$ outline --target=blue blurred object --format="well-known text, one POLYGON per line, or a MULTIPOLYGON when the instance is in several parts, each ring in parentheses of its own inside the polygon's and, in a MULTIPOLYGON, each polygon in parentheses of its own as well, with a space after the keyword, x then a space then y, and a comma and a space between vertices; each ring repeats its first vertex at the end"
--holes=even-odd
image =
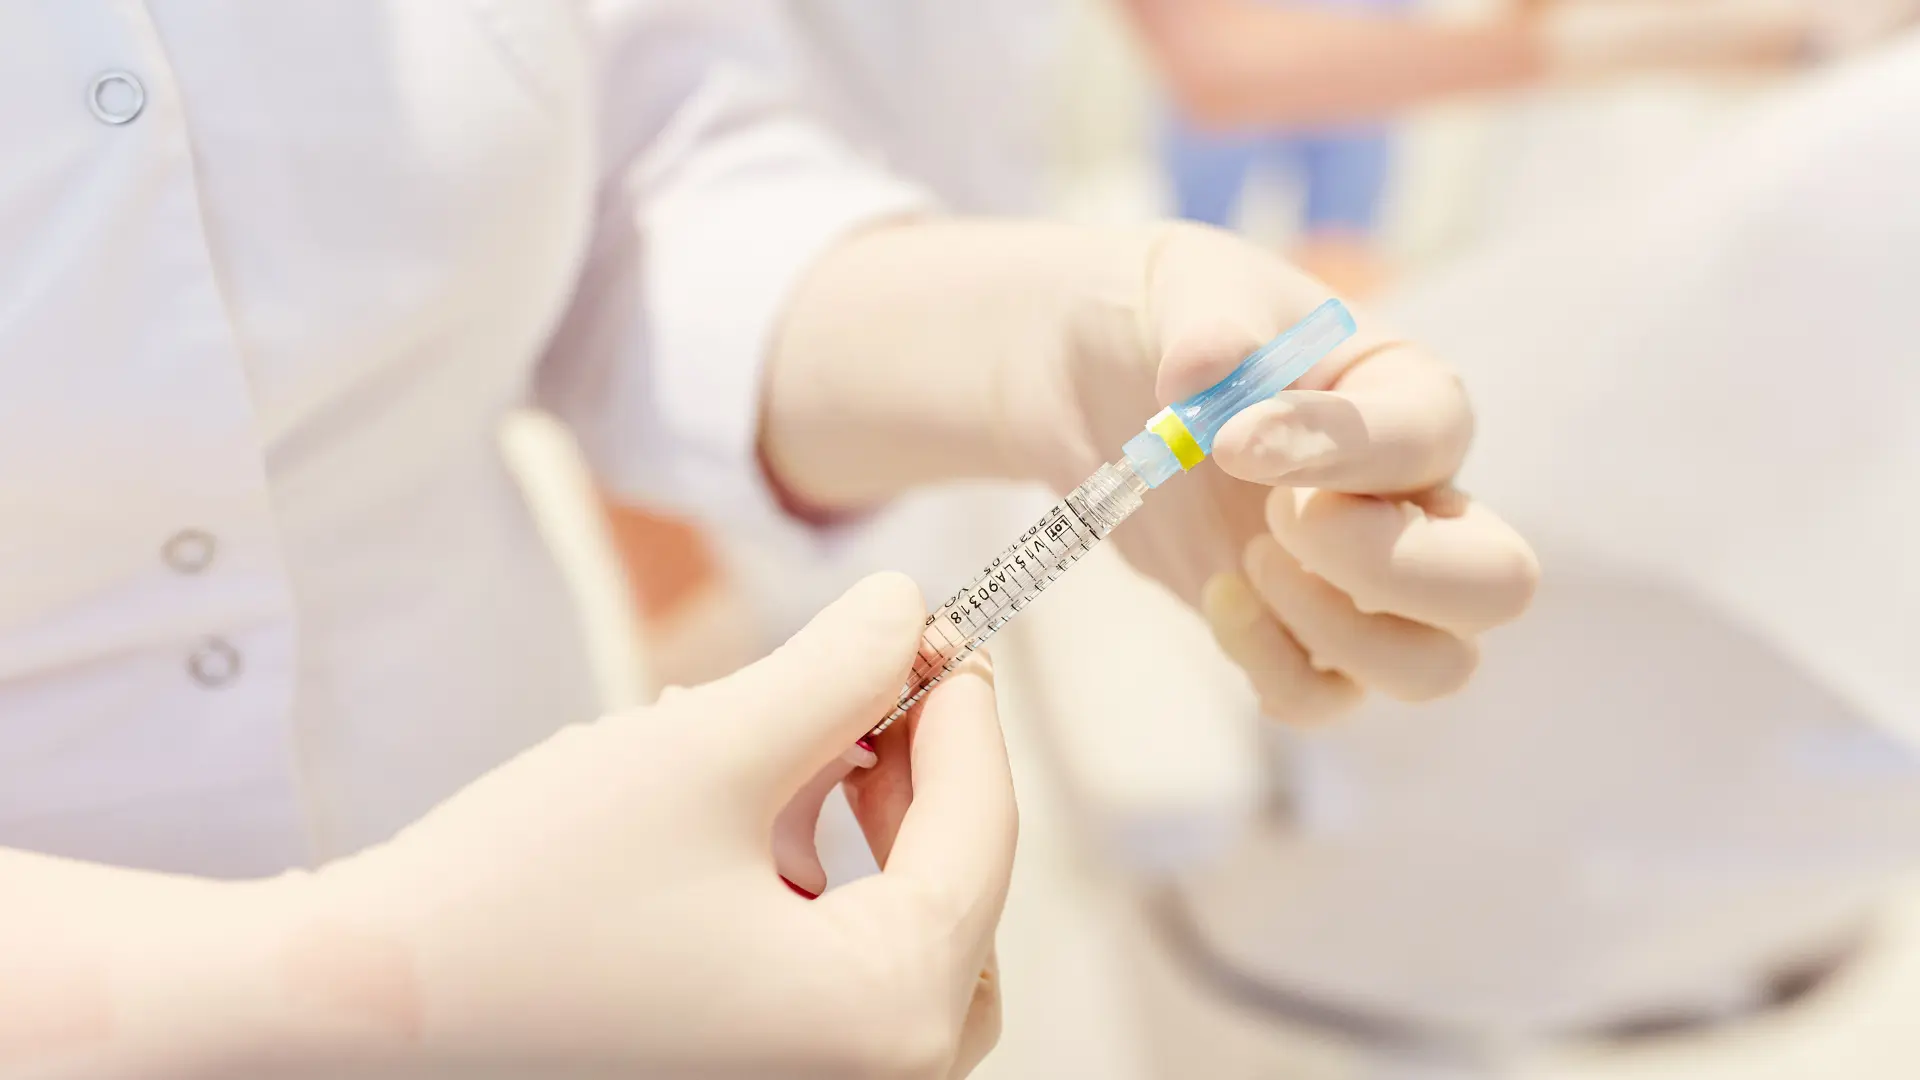
POLYGON ((1231 373, 1209 388, 1176 403, 1148 422, 1146 429, 1123 446, 1126 463, 1152 489, 1192 466, 1202 457, 1211 454, 1217 434, 1228 421, 1252 405, 1268 399, 1286 389, 1357 332, 1357 325, 1347 308, 1338 299, 1326 301, 1308 317, 1244 359, 1231 373), (1196 457, 1182 463, 1160 425, 1164 417, 1175 418, 1173 430, 1189 438, 1196 457))
POLYGON ((1317 133, 1263 133, 1222 135, 1198 132, 1176 119, 1166 137, 1166 164, 1178 199, 1177 213, 1184 218, 1224 227, 1234 224, 1248 175, 1258 166, 1288 169, 1300 178, 1305 196, 1301 222, 1308 232, 1341 231, 1369 235, 1376 226, 1391 157, 1391 142, 1385 127, 1348 128, 1317 133))
MULTIPOLYGON (((1257 167, 1284 169, 1299 177, 1305 197, 1301 223, 1307 233, 1341 232, 1364 235, 1375 231, 1392 154, 1392 138, 1384 123, 1310 128, 1276 128, 1226 132, 1202 132, 1177 115, 1169 121, 1163 144, 1165 164, 1177 198, 1177 213, 1184 218, 1228 228, 1235 223, 1247 178, 1257 167)), ((1325 7, 1399 11, 1410 7, 1410 0, 1290 0, 1325 7)))

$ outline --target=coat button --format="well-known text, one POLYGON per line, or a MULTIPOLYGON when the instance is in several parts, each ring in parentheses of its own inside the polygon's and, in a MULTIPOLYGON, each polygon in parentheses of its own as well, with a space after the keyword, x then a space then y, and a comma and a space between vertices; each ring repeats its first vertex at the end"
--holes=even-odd
POLYGON ((144 88, 135 75, 122 71, 108 71, 94 79, 88 91, 88 105, 94 116, 102 122, 112 125, 121 125, 130 122, 142 112, 146 99, 144 88))
POLYGON ((206 569, 213 560, 217 545, 213 535, 203 530, 190 528, 180 531, 166 541, 162 549, 162 557, 169 567, 183 574, 196 574, 206 569))
POLYGON ((213 689, 223 687, 238 678, 242 669, 242 656, 235 647, 221 639, 212 638, 205 641, 189 658, 187 668, 194 681, 204 688, 213 689))

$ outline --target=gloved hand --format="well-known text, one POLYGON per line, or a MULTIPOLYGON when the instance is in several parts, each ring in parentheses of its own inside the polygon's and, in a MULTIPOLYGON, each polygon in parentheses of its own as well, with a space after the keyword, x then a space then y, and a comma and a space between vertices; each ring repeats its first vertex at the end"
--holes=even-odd
POLYGON ((475 782, 384 846, 324 870, 315 949, 293 991, 338 1009, 340 1023, 370 1026, 431 1057, 619 1067, 635 1074, 945 1076, 967 1073, 996 1038, 999 1007, 990 951, 1010 872, 1016 816, 988 666, 974 662, 929 696, 920 712, 882 737, 880 765, 853 778, 854 804, 885 871, 805 902, 780 883, 768 846, 781 808, 889 711, 918 643, 925 609, 916 587, 898 575, 866 579, 770 657, 714 684, 670 693, 655 707, 566 730, 475 782))
MULTIPOLYGON (((933 480, 977 475, 1040 480, 1063 493, 1083 481, 1166 403, 1205 388, 1326 299, 1326 288, 1271 254, 1226 232, 1188 225, 1096 230, 1047 223, 956 222, 905 223, 850 240, 830 254, 794 300, 770 370, 763 449, 775 476, 799 502, 831 508, 856 507, 933 480)), ((1243 413, 1218 434, 1212 461, 1158 489, 1113 538, 1132 562, 1205 611, 1225 649, 1246 669, 1272 716, 1305 722, 1341 710, 1369 687, 1409 700, 1456 689, 1474 669, 1476 634, 1515 617, 1528 605, 1539 571, 1529 547, 1508 526, 1449 485, 1472 437, 1471 413, 1455 375, 1418 349, 1388 338, 1363 315, 1360 333, 1286 394, 1243 413)))
MULTIPOLYGON (((1240 413, 1219 432, 1211 461, 1161 487, 1113 538, 1130 560, 1204 611, 1223 649, 1248 672, 1269 715, 1296 722, 1320 719, 1355 703, 1367 688, 1404 700, 1430 699, 1460 688, 1476 666, 1478 633, 1518 616, 1530 601, 1539 570, 1528 545, 1493 513, 1450 486, 1473 435, 1471 410, 1453 372, 1413 346, 1389 338, 1362 315, 1360 333, 1289 391, 1240 413)), ((1312 311, 1326 296, 1324 287, 1266 251, 1222 231, 1173 225, 1148 250, 1139 298, 1107 333, 1087 334, 1068 357, 1068 405, 1086 439, 1063 439, 1057 485, 1075 483, 1164 403, 1189 396, 1223 378, 1249 353, 1312 311)))

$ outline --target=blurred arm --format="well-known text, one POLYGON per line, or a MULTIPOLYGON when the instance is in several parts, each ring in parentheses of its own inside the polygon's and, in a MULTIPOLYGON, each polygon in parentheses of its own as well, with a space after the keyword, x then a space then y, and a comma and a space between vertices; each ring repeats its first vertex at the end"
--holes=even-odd
POLYGON ((1803 60, 1820 35, 1821 6, 1794 0, 1576 0, 1522 3, 1512 14, 1475 24, 1450 24, 1404 15, 1324 11, 1248 0, 1124 0, 1181 107, 1198 123, 1215 127, 1326 123, 1369 119, 1449 95, 1521 87, 1549 80, 1584 80, 1644 71, 1776 70, 1803 60))
POLYGON ((1186 114, 1209 126, 1331 122, 1368 118, 1446 95, 1510 88, 1540 81, 1547 69, 1546 51, 1530 17, 1514 16, 1471 25, 1451 25, 1395 14, 1366 14, 1316 10, 1240 0, 1123 0, 1129 13, 1186 114))

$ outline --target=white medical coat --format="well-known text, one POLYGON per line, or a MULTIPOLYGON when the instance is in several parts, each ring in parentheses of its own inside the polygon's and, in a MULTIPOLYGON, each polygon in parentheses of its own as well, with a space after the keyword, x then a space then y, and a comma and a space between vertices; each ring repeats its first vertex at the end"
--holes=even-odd
POLYGON ((757 6, 540 0, 64 1, 0 6, 0 845, 179 871, 245 876, 315 862, 379 840, 482 771, 595 707, 572 611, 497 447, 502 415, 535 400, 572 422, 604 482, 631 496, 674 500, 763 529, 789 527, 762 488, 753 453, 758 365, 782 296, 809 259, 853 224, 920 204, 918 192, 885 178, 785 111, 768 79, 778 35, 757 6))

